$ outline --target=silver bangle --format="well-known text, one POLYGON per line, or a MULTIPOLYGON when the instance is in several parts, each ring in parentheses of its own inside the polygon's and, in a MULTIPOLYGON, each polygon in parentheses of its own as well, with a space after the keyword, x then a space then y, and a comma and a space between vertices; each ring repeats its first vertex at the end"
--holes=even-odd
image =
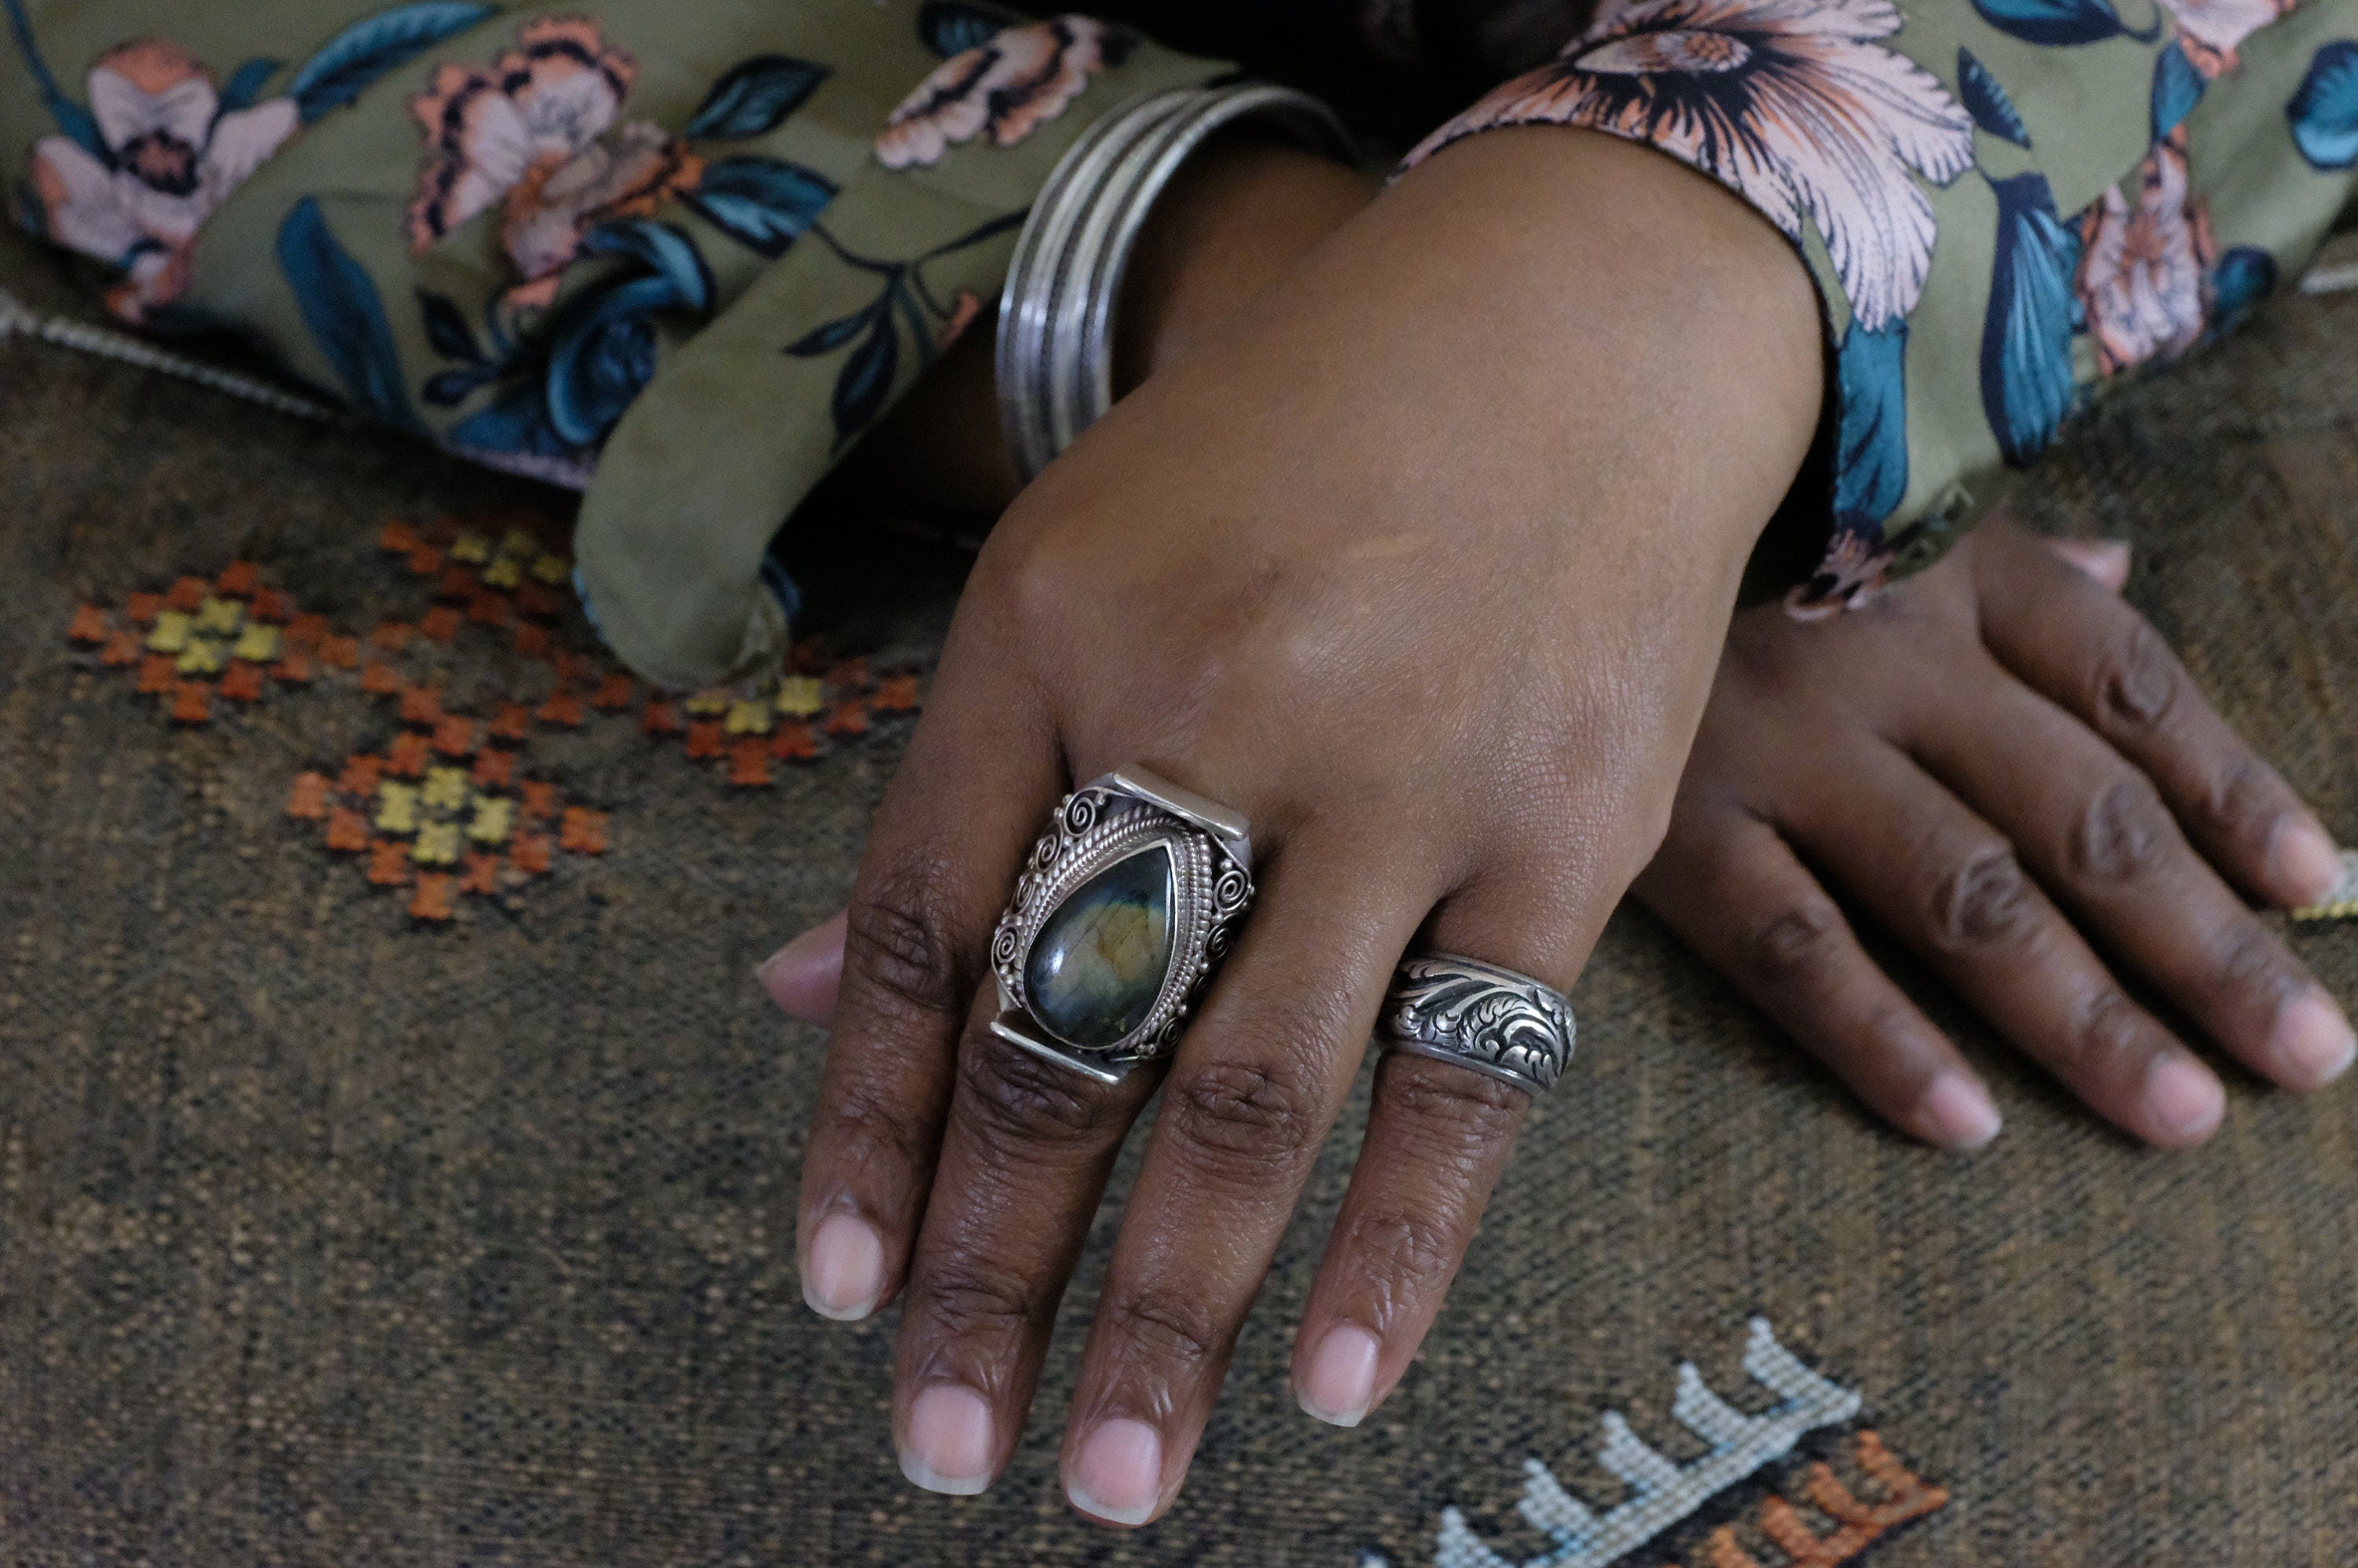
POLYGON ((1357 158, 1351 137, 1332 109, 1306 93, 1268 85, 1172 89, 1129 100, 1091 125, 1059 161, 1021 230, 1002 296, 996 343, 996 373, 1002 427, 1019 476, 1027 482, 1112 405, 1112 330, 1128 262, 1152 206, 1184 162, 1219 130, 1246 120, 1262 122, 1308 148, 1349 162, 1357 158))

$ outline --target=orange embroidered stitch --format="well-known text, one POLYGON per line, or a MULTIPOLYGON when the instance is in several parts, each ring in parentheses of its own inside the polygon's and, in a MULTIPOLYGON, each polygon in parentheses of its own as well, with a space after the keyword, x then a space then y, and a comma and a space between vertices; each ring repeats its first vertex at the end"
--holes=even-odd
POLYGON ((209 595, 210 585, 205 579, 190 576, 183 576, 176 580, 165 597, 166 607, 183 613, 194 613, 209 595))
POLYGON ((539 619, 550 619, 559 614, 564 607, 564 600, 549 588, 537 582, 526 581, 520 584, 515 591, 516 605, 523 614, 539 619))
POLYGON ((529 711, 524 704, 502 701, 496 704, 494 716, 486 728, 492 738, 519 741, 524 741, 529 733, 529 711))
POLYGON ((272 677, 283 683, 297 685, 308 685, 315 677, 316 670, 310 656, 298 653, 289 653, 270 669, 272 677))
POLYGON ((318 655, 321 664, 330 668, 350 669, 357 667, 360 662, 357 639, 352 637, 329 635, 320 640, 318 655))
POLYGON ((326 843, 330 851, 357 852, 370 849, 371 839, 365 820, 358 811, 345 806, 335 806, 330 809, 326 834, 326 843))
POLYGON ((579 727, 585 720, 579 697, 572 692, 560 690, 551 694, 535 716, 543 723, 570 728, 579 727))
POLYGON ((512 618, 507 600, 495 593, 479 592, 470 600, 467 613, 468 620, 473 623, 493 627, 508 625, 512 618))
POLYGON ((369 633, 369 642, 373 646, 388 652, 398 653, 406 647, 414 630, 408 623, 395 621, 379 622, 369 633))
POLYGON ((335 786, 338 794, 358 795, 372 795, 379 786, 384 760, 373 754, 361 753, 350 756, 345 761, 335 786))
POLYGON ((917 677, 914 673, 902 673, 886 677, 880 683, 871 701, 872 709, 881 713, 899 713, 914 711, 919 707, 919 688, 917 677))
POLYGON ((412 573, 421 578, 431 576, 439 571, 442 565, 441 552, 429 545, 421 544, 410 552, 406 564, 412 573))
POLYGON ((362 671, 362 688, 371 695, 383 696, 398 695, 403 689, 404 683, 400 675, 391 665, 371 660, 362 671))
POLYGON ((590 700, 597 708, 608 711, 619 711, 628 708, 633 697, 634 684, 627 673, 614 672, 607 676, 590 700))
POLYGON ((838 661, 827 670, 824 678, 827 684, 839 692, 856 691, 865 688, 870 683, 868 665, 865 657, 853 657, 838 661))
POLYGON ((457 600, 468 599, 475 589, 475 575, 463 567, 453 566, 445 570, 437 585, 436 591, 438 597, 457 600))
POLYGON ((687 727, 686 754, 692 760, 710 759, 723 755, 726 750, 722 726, 719 721, 707 719, 691 722, 687 727))
POLYGON ((460 879, 459 889, 466 893, 490 895, 498 893, 501 860, 496 855, 471 850, 465 857, 465 869, 460 879))
POLYGON ((768 787, 772 783, 766 745, 759 738, 738 741, 730 750, 728 784, 739 787, 768 787))
POLYGON ((293 616, 286 625, 283 640, 288 649, 302 652, 318 652, 329 630, 325 617, 316 612, 301 612, 293 616))
POLYGON ((210 700, 211 689, 205 683, 182 681, 175 685, 170 717, 176 721, 187 724, 204 724, 211 718, 210 700))
POLYGON ((324 819, 330 812, 330 782, 324 774, 310 770, 297 774, 292 784, 287 808, 287 814, 297 818, 314 820, 324 819))
POLYGON ((177 682, 177 659, 168 654, 149 654, 142 660, 135 689, 139 695, 151 696, 168 694, 177 682))
POLYGON ((232 665, 221 678, 220 688, 222 697, 244 702, 258 702, 264 696, 263 673, 259 665, 246 663, 239 663, 232 665))
POLYGON ((387 521, 379 534, 377 543, 380 550, 393 554, 407 555, 418 549, 422 542, 410 525, 401 521, 387 521))
POLYGON ((558 847, 571 852, 585 854, 602 854, 609 849, 606 814, 578 806, 568 806, 563 809, 558 836, 558 847))
POLYGON ((135 631, 120 630, 110 633, 107 641, 100 654, 102 663, 109 666, 121 667, 138 663, 142 656, 140 639, 135 631))
POLYGON ((447 756, 464 757, 472 752, 476 747, 475 726, 473 720, 461 717, 445 715, 436 725, 432 740, 434 749, 447 756))
POLYGON ((420 618, 418 628, 423 634, 438 642, 448 643, 456 637, 460 622, 458 611, 448 606, 436 606, 420 618))
POLYGON ((415 918, 436 921, 449 921, 455 917, 450 903, 453 878, 447 873, 422 873, 417 877, 415 893, 407 911, 415 918))
POLYGON ((156 592, 132 592, 126 599, 125 617, 135 624, 145 624, 152 621, 163 606, 162 596, 156 592))
POLYGON ((477 788, 503 787, 509 784, 515 754, 487 747, 476 752, 471 781, 477 788))
POLYGON ((409 881, 411 873, 408 846, 396 839, 372 839, 368 846, 371 860, 366 875, 371 883, 381 886, 398 886, 409 881))
POLYGON ((524 877, 542 875, 549 871, 551 862, 550 840, 546 834, 528 833, 518 835, 513 842, 509 859, 511 867, 524 877))
POLYGON ((220 574, 215 583, 216 591, 222 597, 243 599, 252 594, 256 584, 256 568, 254 563, 241 560, 233 562, 220 574))
MULTIPOLYGON (((1792 1568, 1834 1568, 1855 1558, 1870 1544, 1898 1525, 1938 1510, 1951 1500, 1947 1489, 1923 1481, 1893 1456, 1876 1432, 1865 1429, 1855 1435, 1858 1463, 1875 1479, 1883 1495, 1877 1502, 1863 1502, 1821 1461, 1807 1469, 1804 1488, 1809 1501, 1837 1524, 1833 1533, 1820 1537, 1792 1503, 1773 1494, 1761 1502, 1758 1520, 1760 1529, 1790 1561, 1792 1568)), ((1738 1541, 1734 1525, 1723 1525, 1706 1538, 1707 1568, 1764 1568, 1738 1541)))
POLYGON ((780 725, 770 744, 771 754, 782 761, 807 761, 816 759, 821 752, 817 741, 807 724, 789 721, 780 725))
POLYGON ((387 750, 385 770, 396 777, 415 778, 422 775, 429 761, 428 746, 425 738, 414 733, 405 732, 395 737, 387 750))
POLYGON ((838 704, 827 719, 826 729, 829 736, 850 737, 865 734, 870 727, 866 705, 862 699, 855 697, 838 704))
POLYGON ((438 692, 430 687, 412 686, 401 690, 399 710, 402 720, 406 723, 421 725, 436 725, 443 716, 438 692))
POLYGON ((642 711, 640 724, 642 731, 649 735, 665 736, 681 733, 683 724, 675 703, 666 698, 651 698, 642 711))
POLYGON ((82 603, 74 611, 68 632, 68 638, 73 642, 94 645, 107 642, 111 632, 105 611, 96 604, 82 603))
POLYGON ((267 623, 284 623, 293 612, 293 604, 289 596, 275 588, 260 587, 255 589, 250 603, 248 613, 252 619, 267 623))
POLYGON ((519 785, 523 806, 523 814, 527 820, 541 820, 556 815, 558 804, 555 785, 546 781, 526 779, 519 785))
POLYGON ((516 650, 526 656, 536 658, 544 657, 550 650, 552 643, 551 635, 546 627, 529 622, 517 625, 514 642, 516 650))

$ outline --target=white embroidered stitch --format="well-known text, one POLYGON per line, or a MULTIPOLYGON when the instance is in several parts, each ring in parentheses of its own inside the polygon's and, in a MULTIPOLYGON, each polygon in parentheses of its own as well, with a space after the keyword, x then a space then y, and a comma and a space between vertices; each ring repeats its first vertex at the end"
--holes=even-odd
POLYGON ((60 316, 39 317, 9 291, 0 288, 0 339, 18 334, 75 351, 169 374, 294 416, 340 424, 343 416, 315 402, 291 395, 256 378, 216 368, 155 348, 129 334, 92 326, 60 316))
MULTIPOLYGON (((1711 1454, 1682 1467, 1638 1438, 1619 1411, 1603 1417, 1606 1441, 1597 1456, 1602 1465, 1629 1486, 1633 1494, 1600 1517, 1574 1497, 1539 1459, 1527 1459, 1525 1489, 1517 1509, 1528 1522, 1557 1542, 1554 1550, 1517 1565, 1478 1539, 1457 1508, 1444 1508, 1435 1545, 1434 1568, 1604 1568, 1695 1511, 1714 1497, 1788 1453, 1801 1435, 1848 1420, 1860 1409, 1861 1396, 1811 1371, 1776 1340, 1766 1319, 1751 1318, 1743 1364, 1747 1373, 1782 1399, 1766 1413, 1748 1417, 1711 1392, 1692 1363, 1680 1366, 1672 1415, 1713 1447, 1711 1454)), ((1390 1568, 1379 1553, 1362 1552, 1358 1568, 1390 1568)))
POLYGON ((2314 920, 2358 916, 2358 849, 2343 849, 2341 853, 2342 873, 2335 886, 2316 903, 2291 911, 2290 917, 2295 920, 2314 920))

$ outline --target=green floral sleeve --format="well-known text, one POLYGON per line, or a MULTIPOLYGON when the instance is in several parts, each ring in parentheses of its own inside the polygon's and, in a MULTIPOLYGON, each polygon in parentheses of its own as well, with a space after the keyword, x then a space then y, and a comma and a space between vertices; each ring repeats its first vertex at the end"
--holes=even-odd
POLYGON ((1648 144, 1729 186, 1795 242, 1819 284, 1834 368, 1831 493, 1813 498, 1815 573, 1787 596, 1796 614, 1819 614, 1864 602, 1880 584, 1931 564, 1998 487, 2117 376, 2190 352, 2303 265, 2351 194, 2358 149, 2358 0, 1606 0, 1550 61, 1508 82, 1425 140, 1409 161, 1490 127, 1541 123, 1582 126, 1648 144))
POLYGON ((290 372, 366 415, 485 463, 586 491, 575 547, 585 600, 616 653, 653 680, 681 687, 766 672, 784 652, 792 588, 765 568, 767 541, 786 514, 997 290, 1022 215, 1057 158, 1093 118, 1135 93, 1206 80, 1223 69, 1083 16, 1029 20, 959 0, 778 0, 755 7, 600 0, 545 13, 458 0, 372 7, 336 0, 248 0, 160 9, 125 0, 3 0, 15 49, 0 68, 0 145, 24 149, 13 205, 21 222, 103 268, 112 310, 159 332, 230 326, 275 351, 290 372))

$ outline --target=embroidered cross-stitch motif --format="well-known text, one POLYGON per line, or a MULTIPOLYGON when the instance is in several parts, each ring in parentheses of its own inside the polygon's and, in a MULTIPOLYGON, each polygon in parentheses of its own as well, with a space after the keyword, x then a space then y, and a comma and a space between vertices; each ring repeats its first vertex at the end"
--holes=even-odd
POLYGON ((385 619, 360 633, 342 633, 243 560, 213 577, 184 576, 162 590, 132 592, 119 608, 86 602, 72 611, 65 634, 95 670, 133 670, 133 688, 181 726, 202 726, 297 690, 351 696, 383 707, 395 730, 372 747, 301 772, 288 784, 288 819, 315 825, 329 851, 360 858, 367 881, 380 887, 413 889, 408 913, 426 924, 460 919, 465 897, 509 898, 566 857, 605 854, 613 838, 607 814, 563 794, 533 761, 534 737, 607 723, 633 725, 659 746, 678 745, 730 789, 771 787, 773 762, 808 762, 914 711, 921 701, 914 669, 871 674, 865 659, 831 660, 822 642, 806 638, 793 650, 792 673, 766 687, 702 691, 682 701, 652 692, 593 652, 570 585, 570 562, 551 546, 548 524, 471 530, 448 518, 429 525, 386 523, 376 543, 430 598, 407 619, 385 619), (683 725, 680 707, 704 718, 683 725))

